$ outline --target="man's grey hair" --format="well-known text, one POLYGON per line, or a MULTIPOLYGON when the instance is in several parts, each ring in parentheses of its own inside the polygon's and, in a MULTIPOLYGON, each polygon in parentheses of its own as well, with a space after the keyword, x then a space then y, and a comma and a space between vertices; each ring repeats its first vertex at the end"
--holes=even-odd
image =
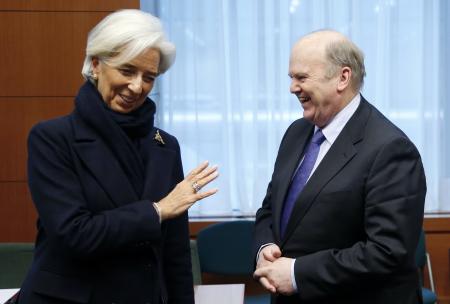
POLYGON ((349 67, 352 72, 351 81, 353 89, 359 91, 363 87, 365 74, 366 76, 364 61, 364 54, 353 42, 347 39, 337 39, 328 44, 325 49, 325 57, 330 64, 326 73, 327 77, 331 77, 335 76, 339 69, 343 67, 349 67))

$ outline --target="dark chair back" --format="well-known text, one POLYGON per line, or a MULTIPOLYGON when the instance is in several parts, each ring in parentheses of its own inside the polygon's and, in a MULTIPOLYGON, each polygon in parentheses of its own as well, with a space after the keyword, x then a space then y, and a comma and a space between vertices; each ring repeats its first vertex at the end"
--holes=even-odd
POLYGON ((0 289, 7 288, 18 288, 20 287, 31 264, 33 256, 34 244, 32 243, 0 243, 0 289))
POLYGON ((248 275, 253 273, 253 267, 254 263, 251 251, 252 238, 254 221, 230 221, 211 225, 201 230, 197 236, 197 244, 201 271, 203 272, 226 275, 248 275))
POLYGON ((426 264, 426 252, 425 235, 423 230, 422 230, 420 235, 418 244, 417 249, 415 253, 415 259, 417 267, 421 268, 422 269, 426 264))
MULTIPOLYGON (((254 221, 238 220, 214 224, 202 229, 197 235, 197 245, 201 272, 216 274, 221 275, 252 276, 255 262, 252 253, 252 242, 254 226, 254 221)), ((270 304, 270 295, 266 293, 261 295, 245 296, 244 304, 270 304)))

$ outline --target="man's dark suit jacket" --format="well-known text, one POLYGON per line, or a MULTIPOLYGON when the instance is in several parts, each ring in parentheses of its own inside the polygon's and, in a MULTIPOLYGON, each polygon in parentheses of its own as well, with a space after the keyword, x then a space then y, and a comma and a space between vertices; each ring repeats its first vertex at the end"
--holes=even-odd
POLYGON ((304 119, 297 120, 286 131, 280 146, 273 173, 264 201, 256 217, 254 254, 263 244, 276 243, 285 257, 297 258, 295 265, 295 275, 299 292, 291 297, 277 296, 274 303, 358 303, 370 304, 421 303, 420 290, 414 256, 422 223, 426 186, 425 176, 420 156, 416 148, 406 135, 363 98, 361 103, 315 171, 297 200, 286 229, 285 238, 280 237, 280 220, 283 203, 292 177, 305 147, 312 135, 315 126, 304 119))
POLYGON ((187 213, 175 219, 166 221, 160 226, 158 214, 151 204, 167 195, 183 177, 178 141, 172 136, 160 130, 165 146, 155 140, 155 128, 142 143, 149 158, 147 165, 143 199, 139 199, 125 175, 118 161, 95 131, 75 112, 68 116, 38 124, 32 130, 29 137, 29 184, 31 193, 39 215, 35 254, 31 268, 21 289, 19 303, 31 304, 66 303, 114 303, 119 304, 142 303, 193 303, 193 289, 190 258, 187 213))

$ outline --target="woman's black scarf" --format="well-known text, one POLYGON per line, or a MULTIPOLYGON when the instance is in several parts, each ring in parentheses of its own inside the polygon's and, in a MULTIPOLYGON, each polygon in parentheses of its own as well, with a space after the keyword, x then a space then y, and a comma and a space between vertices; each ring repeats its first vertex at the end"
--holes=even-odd
POLYGON ((115 112, 108 107, 96 87, 91 83, 88 80, 80 89, 75 101, 75 108, 84 121, 94 129, 101 137, 115 155, 134 188, 138 197, 141 198, 143 192, 145 176, 145 167, 139 152, 134 145, 132 141, 138 140, 146 136, 151 132, 154 122, 154 116, 156 109, 155 103, 148 98, 140 107, 132 112, 125 114, 115 112))

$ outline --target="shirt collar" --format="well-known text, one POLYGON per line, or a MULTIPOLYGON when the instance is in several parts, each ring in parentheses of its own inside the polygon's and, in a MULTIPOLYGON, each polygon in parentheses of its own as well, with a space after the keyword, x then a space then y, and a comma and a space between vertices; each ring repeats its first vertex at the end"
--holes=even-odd
MULTIPOLYGON (((323 133, 327 141, 332 145, 340 133, 352 116, 356 111, 360 103, 361 98, 359 92, 341 111, 337 113, 327 125, 327 126, 322 129, 322 133, 323 133)), ((316 125, 315 130, 319 129, 316 125)))

